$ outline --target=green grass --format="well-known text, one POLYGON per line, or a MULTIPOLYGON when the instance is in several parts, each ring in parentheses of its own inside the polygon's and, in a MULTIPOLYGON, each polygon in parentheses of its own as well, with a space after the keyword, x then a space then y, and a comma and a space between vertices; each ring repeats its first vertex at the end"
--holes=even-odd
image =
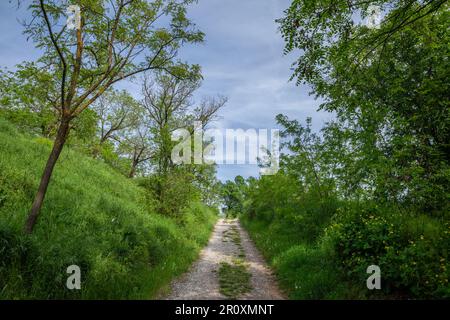
POLYGON ((250 220, 245 217, 241 219, 242 224, 248 232, 258 248, 275 271, 281 287, 288 295, 290 299, 345 299, 360 298, 360 293, 353 290, 343 279, 333 255, 333 250, 325 243, 312 244, 305 241, 304 236, 300 234, 296 226, 276 219, 270 223, 259 220, 250 220))
POLYGON ((22 229, 42 172, 47 157, 50 151, 51 142, 45 139, 23 135, 8 123, 0 119, 0 299, 72 299, 125 299, 130 298, 145 299, 154 297, 164 289, 173 277, 185 271, 196 258, 200 249, 207 241, 216 218, 216 213, 201 204, 193 203, 186 211, 182 222, 158 215, 145 199, 144 190, 103 163, 80 154, 66 147, 57 163, 38 222, 32 236, 23 236, 22 229), (82 290, 66 290, 66 267, 72 264, 80 266, 82 273, 82 290))
POLYGON ((242 259, 246 257, 245 253, 241 240, 239 231, 237 227, 233 225, 228 229, 224 231, 223 232, 222 242, 230 242, 234 243, 237 247, 239 251, 237 255, 237 257, 242 259))
POLYGON ((218 272, 220 291, 223 295, 230 299, 234 300, 238 298, 242 295, 250 291, 251 289, 250 281, 251 275, 248 271, 247 267, 242 259, 234 259, 233 263, 221 262, 218 272))
POLYGON ((309 225, 305 224, 299 226, 281 218, 274 218, 271 222, 255 219, 250 219, 245 215, 240 219, 256 245, 276 272, 280 285, 288 294, 291 299, 399 299, 448 298, 450 293, 448 282, 448 266, 449 228, 448 223, 421 214, 403 213, 394 208, 379 206, 367 201, 361 204, 352 204, 339 211, 339 215, 314 242, 308 240, 300 232, 309 225), (368 276, 366 269, 372 264, 380 265, 382 275, 382 290, 368 290, 366 284, 368 276))
POLYGON ((220 288, 220 292, 229 299, 237 299, 242 295, 252 290, 252 288, 250 283, 251 275, 248 271, 248 267, 245 261, 245 253, 238 228, 234 225, 223 232, 222 242, 232 242, 238 248, 238 252, 230 263, 224 261, 220 263, 218 274, 220 288))

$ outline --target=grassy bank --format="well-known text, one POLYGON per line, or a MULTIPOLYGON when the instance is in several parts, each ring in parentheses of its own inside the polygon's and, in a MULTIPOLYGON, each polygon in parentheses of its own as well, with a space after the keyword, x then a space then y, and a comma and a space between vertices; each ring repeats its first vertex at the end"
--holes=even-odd
POLYGON ((388 207, 370 206, 369 202, 359 206, 347 206, 338 210, 338 214, 325 226, 322 234, 314 241, 305 241, 304 231, 309 225, 297 225, 291 221, 278 218, 267 220, 250 219, 248 215, 241 216, 241 222, 276 273, 281 286, 288 294, 291 299, 386 299, 449 298, 448 271, 449 226, 447 222, 422 215, 401 214, 388 207), (378 265, 381 270, 381 290, 367 290, 366 281, 369 276, 366 269, 371 265, 378 265))
POLYGON ((197 256, 200 249, 207 241, 217 214, 200 203, 192 203, 177 220, 158 215, 147 201, 143 190, 132 181, 124 177, 105 164, 65 148, 55 169, 37 226, 32 236, 24 236, 22 232, 23 225, 37 187, 39 179, 52 143, 46 139, 21 135, 12 125, 0 120, 0 299, 38 298, 43 299, 66 298, 105 299, 152 298, 176 276, 185 271, 197 256), (82 278, 82 290, 66 290, 67 267, 73 263, 81 268, 82 278))
POLYGON ((280 286, 288 295, 290 299, 324 299, 347 298, 357 298, 358 292, 351 292, 347 283, 342 279, 341 274, 334 263, 334 257, 331 249, 326 243, 316 244, 309 244, 304 241, 304 237, 296 226, 279 220, 269 222, 243 217, 241 220, 244 227, 249 233, 252 239, 276 273, 280 286))

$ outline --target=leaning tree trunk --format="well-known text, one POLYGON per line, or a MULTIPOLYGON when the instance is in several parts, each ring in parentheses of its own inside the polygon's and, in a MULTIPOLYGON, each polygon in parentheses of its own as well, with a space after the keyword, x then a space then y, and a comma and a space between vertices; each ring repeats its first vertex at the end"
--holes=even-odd
POLYGON ((54 167, 59 157, 65 143, 69 130, 69 120, 64 119, 60 124, 58 129, 56 138, 54 142, 53 147, 48 159, 43 173, 41 179, 39 187, 34 199, 33 203, 26 222, 25 227, 25 233, 31 234, 35 225, 46 194, 47 188, 53 172, 54 167))

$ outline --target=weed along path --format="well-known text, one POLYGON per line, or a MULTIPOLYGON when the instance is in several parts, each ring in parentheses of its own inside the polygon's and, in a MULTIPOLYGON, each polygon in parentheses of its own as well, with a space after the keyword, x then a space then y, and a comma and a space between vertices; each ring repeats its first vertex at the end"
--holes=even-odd
POLYGON ((171 284, 171 292, 165 299, 172 300, 215 300, 228 299, 251 300, 256 299, 273 300, 285 298, 278 288, 275 278, 250 239, 246 231, 241 228, 238 220, 230 220, 220 219, 216 225, 208 244, 202 251, 199 258, 193 265, 189 271, 171 284))

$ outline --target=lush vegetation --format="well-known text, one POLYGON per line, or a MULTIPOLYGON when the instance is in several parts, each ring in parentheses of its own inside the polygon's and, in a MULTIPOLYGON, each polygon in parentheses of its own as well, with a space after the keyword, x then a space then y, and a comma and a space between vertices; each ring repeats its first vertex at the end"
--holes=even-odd
POLYGON ((55 298, 109 298, 119 299, 134 298, 143 299, 155 297, 169 282, 173 277, 185 271, 196 258, 200 248, 206 244, 216 218, 216 212, 197 201, 191 201, 180 213, 179 217, 169 217, 158 214, 152 203, 148 201, 145 190, 107 165, 68 148, 64 151, 48 192, 48 197, 43 208, 42 218, 31 237, 22 233, 23 223, 39 179, 40 172, 51 144, 51 140, 20 134, 10 123, 0 120, 0 147, 2 154, 0 161, 0 295, 3 299, 36 298, 42 299, 55 298), (82 273, 82 290, 66 290, 66 268, 73 264, 80 266, 82 273))
POLYGON ((188 162, 173 162, 172 148, 180 142, 173 139, 177 130, 192 132, 194 121, 200 121, 205 128, 227 100, 223 97, 206 97, 201 101, 193 101, 193 93, 201 86, 201 67, 177 59, 178 49, 185 44, 202 42, 203 35, 187 17, 187 7, 194 1, 76 1, 80 14, 79 22, 72 31, 65 22, 69 1, 35 0, 21 6, 27 6, 29 21, 23 24, 25 33, 42 55, 35 61, 26 61, 9 70, 0 69, 0 248, 0 298, 153 298, 175 276, 186 270, 208 238, 217 214, 217 182, 214 166, 192 166, 188 162), (81 268, 81 290, 70 290, 66 287, 67 269, 71 264, 81 268), (132 80, 142 85, 141 95, 132 95, 129 91, 117 88, 117 82, 132 80))
POLYGON ((314 95, 323 101, 321 108, 335 114, 335 120, 325 125, 320 132, 313 132, 311 118, 303 122, 278 115, 277 120, 282 129, 283 151, 278 174, 244 181, 240 178, 225 184, 227 208, 232 212, 239 208, 242 220, 257 244, 274 267, 283 286, 293 298, 450 298, 449 273, 450 224, 449 213, 450 180, 449 145, 450 138, 449 77, 449 17, 448 4, 443 1, 422 2, 418 1, 331 1, 315 2, 295 0, 279 21, 288 52, 302 51, 295 65, 293 78, 300 84, 308 84, 314 95), (367 269, 372 264, 381 268, 381 290, 370 290, 366 287, 367 269), (378 26, 369 27, 362 22, 374 3, 384 14, 378 26))
MULTIPOLYGON (((201 131, 213 121, 228 99, 222 96, 193 99, 202 82, 201 67, 179 60, 178 51, 183 45, 201 42, 204 35, 186 15, 191 1, 76 1, 82 13, 78 27, 68 32, 63 21, 68 1, 33 0, 28 7, 29 19, 23 30, 42 55, 35 61, 26 61, 10 70, 0 70, 0 298, 152 298, 164 289, 170 279, 187 269, 207 240, 216 216, 215 208, 224 202, 228 217, 238 216, 275 270, 284 289, 295 299, 330 298, 450 298, 449 274, 450 222, 450 123, 449 4, 446 0, 422 1, 294 0, 278 23, 286 44, 285 53, 299 56, 293 67, 292 80, 308 87, 321 102, 320 109, 332 113, 332 120, 319 131, 312 130, 312 119, 291 119, 279 113, 276 118, 283 142, 278 174, 218 183, 215 165, 191 164, 204 158, 194 147, 201 131), (81 268, 82 290, 66 289, 67 267, 74 264, 81 268), (380 266, 382 283, 380 291, 367 289, 368 266, 380 266), (132 80, 142 87, 139 95, 118 88, 117 83, 132 80)), ((223 239, 234 242, 240 249, 233 264, 222 264, 219 271, 222 293, 232 298, 250 289, 244 251, 234 228, 223 239)))

